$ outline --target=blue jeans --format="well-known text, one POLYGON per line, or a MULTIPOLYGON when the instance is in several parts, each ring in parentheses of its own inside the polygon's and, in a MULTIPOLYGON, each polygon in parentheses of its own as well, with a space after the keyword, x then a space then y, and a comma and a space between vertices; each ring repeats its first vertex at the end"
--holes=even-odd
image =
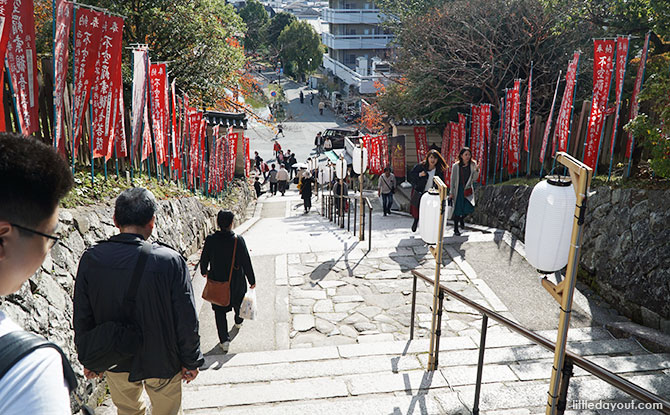
POLYGON ((391 209, 393 202, 393 193, 382 193, 382 199, 383 209, 385 214, 389 214, 391 213, 391 209))

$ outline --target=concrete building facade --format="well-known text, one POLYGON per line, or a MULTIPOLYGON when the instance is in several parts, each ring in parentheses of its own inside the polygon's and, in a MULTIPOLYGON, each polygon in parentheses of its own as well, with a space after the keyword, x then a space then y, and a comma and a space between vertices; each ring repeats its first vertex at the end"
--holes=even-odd
POLYGON ((356 89, 358 93, 366 94, 375 92, 374 82, 378 80, 383 81, 383 74, 387 74, 391 71, 387 60, 390 54, 393 35, 384 30, 381 23, 383 17, 374 2, 370 0, 329 0, 328 7, 322 10, 322 18, 328 25, 329 31, 322 34, 322 40, 328 49, 328 53, 324 54, 323 63, 324 67, 347 85, 356 89))

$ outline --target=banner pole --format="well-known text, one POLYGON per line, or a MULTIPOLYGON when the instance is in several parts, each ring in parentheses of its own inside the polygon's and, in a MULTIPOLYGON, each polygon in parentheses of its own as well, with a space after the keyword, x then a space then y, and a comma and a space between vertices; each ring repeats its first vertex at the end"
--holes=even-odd
MULTIPOLYGON (((571 106, 570 118, 568 130, 568 136, 567 140, 566 153, 570 154, 569 153, 571 136, 571 132, 572 124, 574 117, 574 104, 576 95, 578 79, 579 68, 581 61, 581 54, 580 52, 577 62, 575 73, 575 82, 573 88, 573 94, 571 106)), ((564 173, 566 173, 567 168, 564 168, 564 173)))
MULTIPOLYGON (((619 115, 621 103, 620 97, 617 97, 616 107, 615 122, 613 128, 610 159, 607 182, 610 182, 613 163, 614 149, 616 143, 617 133, 619 121, 619 115)), ((630 37, 628 37, 628 46, 626 51, 626 55, 624 63, 624 69, 622 79, 622 86, 621 97, 623 94, 623 81, 625 78, 627 67, 628 59, 628 55, 630 47, 630 37)), ((615 62, 617 62, 619 51, 617 47, 615 62)), ((615 79, 616 77, 616 70, 615 72, 615 79)), ((615 92, 616 95, 616 89, 615 92)))
POLYGON ((89 134, 89 142, 91 158, 91 179, 92 179, 91 183, 93 188, 95 182, 94 171, 94 153, 93 132, 93 128, 92 105, 92 96, 89 99, 89 110, 88 108, 90 125, 89 134))
POLYGON ((119 172, 118 158, 117 151, 117 143, 115 138, 114 148, 114 152, 115 162, 117 181, 118 180, 120 179, 119 172))
POLYGON ((52 70, 54 78, 52 93, 53 109, 53 144, 58 152, 58 146, 56 140, 56 132, 59 126, 59 120, 56 119, 56 101, 55 103, 57 85, 56 78, 56 55, 55 51, 56 45, 56 12, 57 14, 56 5, 56 0, 52 0, 52 13, 53 17, 52 22, 52 70))

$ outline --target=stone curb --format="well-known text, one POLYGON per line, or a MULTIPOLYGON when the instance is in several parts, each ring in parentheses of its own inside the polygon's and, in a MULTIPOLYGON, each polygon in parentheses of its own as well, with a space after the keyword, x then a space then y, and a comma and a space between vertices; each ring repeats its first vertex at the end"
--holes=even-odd
POLYGON ((650 351, 654 353, 670 353, 670 335, 665 334, 652 328, 647 327, 631 322, 613 322, 605 325, 605 326, 616 338, 632 338, 638 341, 643 346, 650 351))

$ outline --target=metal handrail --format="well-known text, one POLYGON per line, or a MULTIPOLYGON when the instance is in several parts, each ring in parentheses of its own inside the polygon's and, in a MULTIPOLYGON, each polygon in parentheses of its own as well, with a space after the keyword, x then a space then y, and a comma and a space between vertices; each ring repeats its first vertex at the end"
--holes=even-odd
MULTIPOLYGON (((351 226, 352 208, 353 210, 353 234, 355 237, 357 230, 357 212, 359 208, 358 204, 360 196, 323 195, 322 200, 322 205, 321 214, 330 221, 334 223, 341 228, 345 228, 345 221, 346 219, 347 230, 351 232, 351 226), (339 197, 349 202, 349 207, 346 212, 339 212, 339 197), (325 210, 323 207, 325 204, 325 210)), ((368 209, 369 214, 368 225, 368 251, 371 251, 372 237, 372 215, 373 211, 372 204, 368 198, 364 197, 364 203, 361 209, 368 209)), ((365 231, 365 212, 363 212, 363 228, 365 231)), ((365 240, 365 233, 362 238, 365 240)))
MULTIPOLYGON (((441 294, 445 293, 479 312, 484 318, 482 324, 482 338, 480 342, 480 356, 478 364, 478 372, 475 396, 475 404, 473 408, 473 415, 478 413, 479 392, 481 383, 481 372, 483 364, 483 353, 485 345, 486 324, 489 317, 516 332, 535 343, 553 352, 556 347, 555 343, 539 335, 520 325, 448 288, 440 283, 439 286, 441 294)), ((581 356, 566 350, 566 356, 567 360, 618 389, 623 391, 643 402, 662 405, 661 413, 670 414, 670 401, 663 398, 588 360, 581 356)), ((430 284, 434 284, 434 280, 415 270, 411 270, 414 277, 411 323, 410 334, 410 341, 413 337, 416 288, 416 277, 420 278, 430 284)), ((567 395, 567 382, 571 373, 567 376, 563 393, 567 395)), ((442 307, 440 301, 439 314, 442 315, 442 307)), ((571 367, 567 368, 571 372, 571 367)), ((439 346, 437 352, 439 353, 439 346)))

